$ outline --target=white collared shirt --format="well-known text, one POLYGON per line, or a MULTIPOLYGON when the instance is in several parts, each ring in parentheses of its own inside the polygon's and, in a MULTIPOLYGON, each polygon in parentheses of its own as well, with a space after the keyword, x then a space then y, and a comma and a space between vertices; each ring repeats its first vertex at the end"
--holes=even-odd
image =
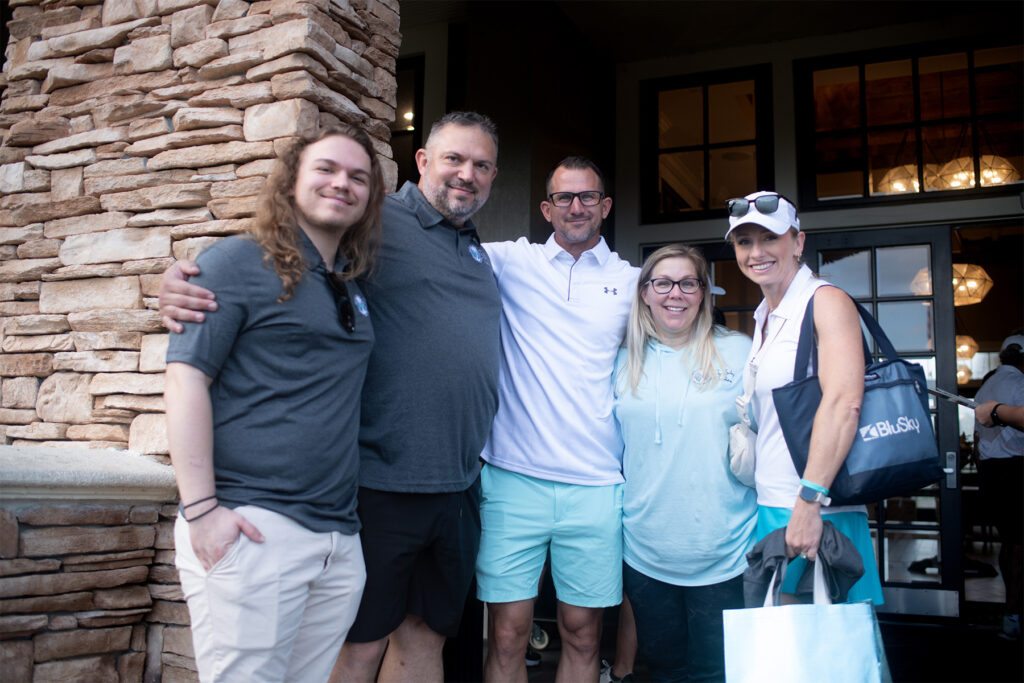
POLYGON ((499 408, 482 458, 496 467, 546 480, 585 485, 605 485, 623 482, 621 469, 622 443, 613 414, 612 376, 617 352, 622 343, 639 271, 610 250, 603 239, 576 260, 556 243, 553 234, 544 245, 531 243, 526 239, 484 244, 491 259, 502 300, 501 340, 502 348, 499 381, 499 408))

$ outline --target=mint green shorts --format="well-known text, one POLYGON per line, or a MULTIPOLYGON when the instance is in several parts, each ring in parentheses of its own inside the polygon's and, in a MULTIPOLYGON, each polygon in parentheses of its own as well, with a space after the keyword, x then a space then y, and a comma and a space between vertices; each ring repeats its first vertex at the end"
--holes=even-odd
POLYGON ((476 567, 478 599, 488 603, 503 603, 531 599, 537 596, 539 582, 547 554, 550 548, 552 576, 558 600, 573 606, 598 608, 620 604, 622 597, 622 544, 621 517, 623 485, 587 486, 542 480, 485 464, 481 473, 481 538, 476 567))

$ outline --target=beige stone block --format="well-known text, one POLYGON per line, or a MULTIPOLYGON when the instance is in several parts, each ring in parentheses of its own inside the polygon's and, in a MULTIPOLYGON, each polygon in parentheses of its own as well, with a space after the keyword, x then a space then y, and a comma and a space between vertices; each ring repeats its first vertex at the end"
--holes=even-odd
POLYGON ((58 315, 30 315, 5 319, 4 331, 5 335, 31 335, 63 332, 70 329, 66 316, 58 315))
MULTIPOLYGON (((214 220, 202 223, 174 226, 172 230, 172 239, 179 240, 195 237, 238 234, 251 230, 253 218, 242 218, 239 219, 214 220)), ((179 248, 184 253, 188 253, 192 249, 190 244, 179 248)), ((203 244, 202 248, 208 245, 203 244)))
MULTIPOLYGON (((147 96, 155 102, 163 100, 178 100, 191 98, 199 94, 212 89, 237 85, 244 82, 244 78, 237 76, 233 76, 218 82, 193 81, 151 91, 147 96)), ((184 104, 177 101, 178 105, 184 104)))
POLYGON ((267 159, 259 159, 242 165, 237 168, 235 173, 238 178, 246 178, 258 176, 266 177, 270 175, 278 160, 271 158, 267 159))
POLYGON ((128 584, 145 582, 149 570, 144 566, 106 571, 77 573, 43 574, 0 578, 0 598, 55 595, 99 588, 110 588, 128 584))
MULTIPOLYGON (((156 537, 156 530, 147 524, 138 526, 68 526, 33 528, 22 528, 20 542, 21 555, 25 557, 51 557, 69 554, 112 552, 152 547, 156 537)), ((79 425, 69 428, 79 430, 95 427, 120 427, 115 425, 79 425)))
POLYGON ((0 101, 0 113, 7 114, 13 114, 31 111, 37 111, 43 109, 49 101, 51 95, 45 94, 33 95, 15 97, 9 97, 0 101))
POLYGON ((174 671, 187 670, 195 675, 196 667, 194 659, 185 657, 171 653, 161 653, 161 662, 166 669, 173 669, 174 671))
POLYGON ((29 204, 12 209, 12 214, 15 224, 21 226, 39 222, 44 222, 56 219, 74 217, 98 212, 100 208, 100 201, 95 197, 84 196, 58 201, 54 201, 44 204, 29 204))
POLYGON ((6 302, 0 302, 0 317, 29 315, 40 313, 37 301, 8 301, 6 302))
POLYGON ((242 127, 237 125, 230 125, 214 128, 204 128, 183 132, 177 132, 138 141, 130 145, 124 152, 137 156, 152 156, 167 150, 240 140, 244 138, 242 127))
MULTIPOLYGON (((61 565, 61 561, 56 559, 35 560, 24 558, 14 558, 16 559, 0 560, 0 576, 10 576, 43 573, 57 571, 61 565)), ((65 611, 49 608, 38 608, 34 607, 22 608, 18 605, 12 604, 18 601, 9 600, 0 602, 0 614, 24 612, 65 611)), ((4 524, 5 515, 14 515, 9 511, 2 511, 0 515, 0 525, 4 524)), ((16 552, 16 537, 13 551, 16 552)))
POLYGON ((35 42, 31 44, 26 56, 28 60, 48 59, 84 53, 92 49, 114 47, 121 44, 131 31, 141 26, 149 26, 159 22, 159 19, 142 18, 101 28, 82 31, 72 34, 35 42))
MULTIPOLYGON (((103 208, 108 211, 142 211, 163 208, 180 208, 204 206, 209 199, 209 183, 182 183, 165 185, 125 192, 102 195, 100 202, 103 208)), ((153 162, 165 154, 174 154, 180 151, 188 153, 203 147, 163 153, 154 157, 153 162)), ((227 145, 248 143, 224 143, 227 145)))
POLYGON ((17 162, 0 166, 0 193, 5 193, 10 194, 24 191, 24 185, 25 162, 17 162))
POLYGON ((350 99, 342 94, 330 89, 306 72, 289 72, 277 75, 271 78, 272 91, 275 98, 281 100, 296 98, 308 99, 319 107, 337 116, 342 120, 349 123, 358 124, 363 121, 366 117, 350 99))
POLYGON ((46 615, 17 615, 13 616, 4 616, 0 617, 0 638, 11 638, 27 636, 44 630, 48 627, 49 620, 46 615))
POLYGON ((169 119, 164 116, 134 120, 129 123, 127 139, 132 142, 142 139, 173 132, 169 119))
POLYGON ((176 68, 189 67, 200 67, 215 59, 228 55, 228 45, 226 41, 219 38, 210 38, 185 45, 174 50, 173 55, 173 63, 176 68))
POLYGON ((96 350, 94 351, 84 351, 60 352, 55 354, 53 366, 55 370, 61 370, 81 372, 133 372, 138 370, 139 352, 131 351, 105 350, 96 350))
POLYGON ((0 197, 0 209, 8 209, 17 208, 29 204, 37 205, 47 203, 51 201, 51 196, 49 192, 41 192, 37 193, 21 193, 0 197))
MULTIPOLYGON (((90 525, 117 526, 127 524, 132 507, 124 504, 80 503, 68 503, 66 504, 39 504, 19 510, 19 520, 24 524, 35 526, 73 526, 90 525)), ((95 561, 96 556, 66 557, 65 564, 72 564, 82 561, 95 561)), ((104 556, 121 558, 125 553, 104 556)), ((130 551, 136 553, 144 553, 148 551, 130 551)), ((132 556, 142 556, 137 554, 132 556)))
MULTIPOLYGON (((14 409, 0 408, 0 425, 23 424, 29 424, 37 419, 35 410, 14 409)), ((3 437, 6 441, 6 436, 3 437)))
POLYGON ((163 331, 159 313, 155 311, 143 310, 93 310, 89 311, 69 314, 67 318, 72 330, 77 331, 129 331, 152 332, 163 331))
MULTIPOLYGON (((168 584, 181 582, 176 568, 173 564, 175 560, 174 550, 157 551, 154 560, 154 564, 150 567, 149 581, 152 583, 159 583, 168 584), (171 564, 160 564, 161 561, 169 562, 171 564)), ((171 519, 176 519, 177 515, 177 505, 174 504, 171 519)))
POLYGON ((211 197, 215 199, 223 198, 253 196, 259 194, 263 186, 264 181, 264 177, 248 177, 250 178, 215 183, 211 185, 211 197))
POLYGON ((21 259, 50 258, 58 256, 59 248, 61 243, 57 240, 41 239, 30 240, 18 246, 17 251, 17 256, 21 259))
MULTIPOLYGON (((184 107, 184 102, 163 101, 153 98, 148 95, 143 100, 141 94, 130 94, 126 95, 111 96, 89 101, 89 104, 97 100, 104 103, 96 105, 92 108, 92 114, 98 125, 109 125, 120 122, 129 122, 134 119, 142 117, 171 116, 178 108, 184 107)), ((161 74, 146 74, 142 76, 167 78, 161 74)), ((122 159, 113 159, 110 161, 125 161, 122 159)), ((120 77, 125 79, 138 77, 120 77)))
POLYGON ((97 177, 142 174, 146 172, 145 161, 140 158, 122 159, 101 161, 84 168, 84 178, 93 178, 97 177))
POLYGON ((181 167, 192 167, 198 165, 206 166, 233 161, 241 163, 261 158, 274 158, 273 142, 228 142, 178 150, 170 150, 156 155, 149 161, 149 167, 154 170, 181 167))
POLYGON ((56 282, 45 282, 41 285, 40 296, 40 308, 42 313, 67 313, 103 309, 128 309, 141 307, 141 291, 137 276, 122 277, 56 282))
POLYGON ((53 200, 58 201, 69 199, 83 195, 83 166, 70 167, 72 168, 54 170, 51 174, 51 196, 53 200))
MULTIPOLYGON (((3 341, 2 348, 5 353, 48 352, 67 351, 73 349, 73 343, 69 334, 52 335, 6 336, 3 341)), ((8 407, 32 407, 30 406, 4 406, 8 407)))
POLYGON ((2 407, 7 408, 34 409, 39 383, 38 378, 30 377, 15 377, 3 379, 1 392, 2 396, 2 407))
POLYGON ((136 258, 157 258, 170 256, 170 229, 166 227, 152 227, 150 228, 127 228, 96 233, 70 236, 66 239, 60 249, 60 256, 62 263, 70 265, 120 261, 136 258))
POLYGON ((45 378, 39 388, 35 408, 41 419, 48 422, 63 423, 89 423, 92 417, 92 399, 88 390, 93 375, 65 372, 57 372, 45 378))
POLYGON ((175 258, 179 260, 183 259, 194 260, 207 247, 217 241, 220 237, 208 236, 182 239, 175 242, 172 247, 175 258))
POLYGON ((102 25, 107 26, 145 17, 157 14, 157 5, 156 0, 104 0, 102 12, 102 25))
POLYGON ((25 157, 26 162, 38 169, 51 170, 81 166, 95 162, 97 158, 95 149, 87 148, 59 154, 39 155, 29 155, 25 157))
POLYGON ((176 48, 205 39, 205 28, 211 21, 213 14, 213 8, 209 5, 203 4, 174 12, 171 18, 171 31, 172 45, 176 48))
POLYGON ((60 238, 75 235, 124 228, 127 224, 130 214, 123 212, 106 212, 53 220, 48 221, 44 223, 43 234, 48 238, 60 238))
POLYGON ((67 136, 38 145, 32 149, 35 155, 53 155, 72 151, 77 149, 93 147, 118 141, 125 140, 127 136, 127 131, 125 127, 108 127, 67 136))
POLYGON ((60 264, 59 259, 53 258, 46 259, 32 259, 0 261, 0 282, 20 282, 40 279, 41 275, 54 269, 60 264))
POLYGON ((13 512, 0 508, 0 557, 5 558, 14 558, 18 555, 19 537, 19 529, 18 522, 13 512))
POLYGON ((75 349, 79 351, 84 351, 108 349, 120 349, 137 351, 140 349, 143 336, 141 332, 72 332, 71 336, 75 349))
POLYGON ((74 425, 69 427, 66 438, 77 441, 111 441, 128 442, 129 438, 129 428, 123 424, 91 424, 87 425, 74 425))
POLYGON ((20 244, 30 240, 38 239, 43 237, 43 224, 33 224, 22 227, 4 227, 0 228, 0 244, 20 244))
POLYGON ((312 74, 320 80, 326 82, 328 78, 328 69, 319 61, 304 53, 291 53, 263 63, 250 69, 246 74, 246 79, 251 82, 266 80, 277 74, 292 71, 305 71, 312 74))
POLYGON ((44 377, 52 373, 53 355, 48 353, 8 353, 0 355, 0 376, 7 377, 27 376, 44 377))
POLYGON ((212 60, 199 68, 198 77, 203 80, 214 80, 237 74, 244 74, 252 67, 263 62, 263 57, 261 52, 257 50, 232 54, 212 60))
POLYGON ((272 103, 254 105, 246 109, 243 127, 245 139, 249 141, 269 140, 287 136, 304 136, 315 132, 319 124, 319 110, 313 102, 305 99, 291 99, 272 103))
POLYGON ((114 67, 111 63, 88 64, 71 63, 56 65, 48 71, 47 75, 41 86, 41 92, 49 93, 57 89, 110 77, 114 75, 114 67))
POLYGON ((378 157, 382 172, 384 183, 385 193, 393 192, 397 189, 398 171, 397 163, 391 159, 378 157))
POLYGON ((163 651, 172 653, 187 657, 194 657, 193 641, 190 629, 186 628, 171 626, 164 628, 163 639, 163 651))
POLYGON ((203 89, 199 89, 196 95, 189 98, 187 102, 189 107, 204 107, 233 106, 244 108, 256 104, 273 101, 275 98, 268 83, 262 82, 203 89))
POLYGON ((238 197, 214 199, 208 203, 208 207, 215 217, 220 220, 230 219, 253 216, 258 212, 258 202, 259 198, 255 196, 249 197, 238 197))
POLYGON ((240 18, 246 15, 250 8, 250 3, 245 0, 219 0, 212 18, 213 23, 222 21, 240 18))
POLYGON ((26 640, 14 640, 12 641, 0 641, 0 669, 11 683, 27 682, 32 680, 34 666, 32 641, 26 640))
POLYGON ((169 184, 189 183, 193 174, 185 169, 174 169, 172 170, 160 171, 143 174, 92 178, 85 180, 85 193, 93 195, 101 195, 169 184))
POLYGON ((104 408, 129 410, 140 412, 163 412, 167 409, 162 395, 138 395, 114 394, 99 397, 103 402, 104 408))
POLYGON ((396 114, 395 107, 387 104, 377 99, 365 96, 361 96, 358 101, 358 105, 360 109, 375 118, 389 122, 395 120, 396 114))
MULTIPOLYGON (((202 222, 212 219, 212 215, 207 208, 193 208, 191 209, 167 209, 135 214, 128 220, 128 227, 169 226, 202 222)), ((212 191, 215 185, 211 187, 211 197, 212 191)))
MULTIPOLYGON (((118 652, 128 649, 131 635, 131 627, 118 627, 106 629, 82 629, 69 632, 41 634, 34 639, 34 657, 36 663, 65 658, 99 653, 118 652)), ((110 674, 114 674, 111 657, 110 674)), ((112 680, 108 678, 100 680, 112 680)))
POLYGON ((156 525, 157 535, 154 547, 163 550, 174 550, 174 526, 175 522, 171 520, 163 521, 156 525))
POLYGON ((52 282, 61 281, 119 277, 125 275, 120 264, 116 263, 95 264, 63 266, 40 277, 45 282, 52 282))
POLYGON ((164 374, 112 373, 102 373, 94 376, 89 386, 89 393, 93 395, 114 394, 126 394, 147 395, 162 394, 164 390, 164 374))
POLYGON ((22 282, 20 283, 0 283, 0 300, 4 301, 19 300, 38 300, 38 283, 28 282, 22 282))
POLYGON ((229 125, 237 125, 243 122, 243 112, 232 107, 204 107, 200 108, 186 107, 175 112, 173 119, 173 129, 180 132, 202 128, 218 127, 229 125))
MULTIPOLYGON (((173 70, 160 71, 116 76, 109 78, 60 89, 51 94, 49 102, 50 106, 67 106, 78 105, 94 98, 103 98, 104 95, 121 97, 129 96, 135 104, 127 106, 128 112, 152 114, 165 106, 156 102, 138 103, 138 93, 150 91, 179 84, 181 79, 178 73, 173 70)), ((126 105, 112 104, 108 110, 102 105, 93 109, 93 114, 97 121, 108 121, 122 120, 131 116, 126 113, 117 114, 118 109, 126 105)))
POLYGON ((162 258, 146 259, 127 261, 122 264, 124 274, 137 274, 141 275, 148 274, 161 274, 174 263, 174 258, 162 258))
POLYGON ((169 341, 169 334, 146 335, 142 340, 141 351, 139 361, 139 372, 162 372, 166 366, 165 360, 169 341))
POLYGON ((113 64, 117 73, 125 74, 158 71, 173 67, 171 40, 170 35, 158 35, 156 36, 134 40, 128 45, 117 47, 115 51, 113 64))
POLYGON ((37 422, 28 425, 20 426, 9 426, 6 431, 9 438, 17 438, 37 440, 57 440, 64 439, 68 428, 66 424, 37 422))
POLYGON ((144 413, 137 416, 132 422, 128 441, 130 450, 148 454, 169 454, 165 415, 156 413, 144 413))

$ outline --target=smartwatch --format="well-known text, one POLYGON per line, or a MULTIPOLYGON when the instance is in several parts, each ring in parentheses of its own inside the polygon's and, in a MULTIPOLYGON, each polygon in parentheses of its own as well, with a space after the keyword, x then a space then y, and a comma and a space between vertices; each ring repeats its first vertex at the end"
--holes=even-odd
POLYGON ((832 499, 820 491, 805 485, 801 484, 799 491, 799 497, 806 502, 814 503, 818 503, 824 506, 829 506, 832 499))

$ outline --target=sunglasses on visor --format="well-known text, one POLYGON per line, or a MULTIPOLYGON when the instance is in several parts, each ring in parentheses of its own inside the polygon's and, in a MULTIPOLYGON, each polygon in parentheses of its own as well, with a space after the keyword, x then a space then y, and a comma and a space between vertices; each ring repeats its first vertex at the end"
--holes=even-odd
POLYGON ((750 210, 751 206, 760 213, 767 215, 775 213, 779 209, 780 199, 789 201, 780 194, 774 193, 767 195, 763 195, 752 200, 741 198, 729 199, 726 203, 728 212, 730 216, 739 218, 745 216, 750 210))

